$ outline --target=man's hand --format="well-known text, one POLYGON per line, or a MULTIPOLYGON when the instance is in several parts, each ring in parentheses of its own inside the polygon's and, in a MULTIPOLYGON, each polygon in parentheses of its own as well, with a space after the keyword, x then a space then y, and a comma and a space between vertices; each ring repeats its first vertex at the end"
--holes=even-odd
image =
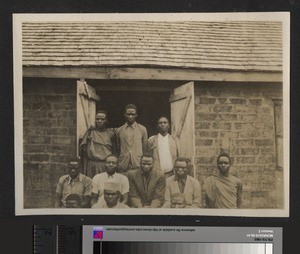
POLYGON ((95 130, 96 129, 95 125, 90 125, 89 130, 95 130))

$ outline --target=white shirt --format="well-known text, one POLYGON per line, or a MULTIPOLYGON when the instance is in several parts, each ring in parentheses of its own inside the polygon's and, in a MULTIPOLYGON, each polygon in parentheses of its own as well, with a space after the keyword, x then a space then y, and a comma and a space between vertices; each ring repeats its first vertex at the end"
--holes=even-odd
POLYGON ((160 162, 161 169, 165 174, 173 169, 173 164, 172 159, 169 142, 169 134, 163 136, 160 134, 158 134, 158 150, 160 162))

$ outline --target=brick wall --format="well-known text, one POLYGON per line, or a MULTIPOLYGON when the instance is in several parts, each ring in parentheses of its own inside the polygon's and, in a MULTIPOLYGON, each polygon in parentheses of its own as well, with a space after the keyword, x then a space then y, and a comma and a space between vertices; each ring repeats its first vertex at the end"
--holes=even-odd
MULTIPOLYGON (((281 208, 283 203, 282 193, 283 179, 283 172, 276 170, 273 99, 282 99, 281 85, 275 84, 256 84, 200 83, 195 82, 195 121, 196 153, 195 164, 197 177, 201 182, 216 169, 216 156, 223 150, 230 153, 233 160, 232 173, 238 176, 244 183, 244 208, 281 208)), ((42 79, 24 79, 23 85, 24 165, 24 208, 45 207, 53 207, 53 196, 59 177, 66 173, 68 160, 76 154, 76 80, 42 79)))
POLYGON ((276 169, 275 133, 273 104, 272 99, 282 99, 282 93, 281 86, 277 84, 270 85, 264 84, 214 84, 209 85, 196 84, 195 89, 195 118, 196 156, 195 160, 197 177, 201 182, 216 170, 216 158, 221 151, 229 152, 233 160, 233 164, 231 168, 231 172, 240 178, 244 184, 244 188, 243 195, 244 197, 243 208, 282 208, 282 204, 283 200, 282 195, 282 173, 276 169))
POLYGON ((23 110, 24 163, 24 208, 32 208, 53 207, 53 198, 59 177, 66 173, 66 164, 68 160, 76 155, 76 80, 42 79, 24 79, 23 84, 23 110))

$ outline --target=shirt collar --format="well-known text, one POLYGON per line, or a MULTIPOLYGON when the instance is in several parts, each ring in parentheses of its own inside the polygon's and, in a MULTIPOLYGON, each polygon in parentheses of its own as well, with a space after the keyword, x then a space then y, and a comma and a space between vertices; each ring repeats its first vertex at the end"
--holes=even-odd
MULTIPOLYGON (((146 176, 146 175, 142 170, 141 168, 140 171, 142 176, 146 176)), ((149 174, 148 176, 151 176, 153 172, 153 169, 152 169, 149 174)))
POLYGON ((131 125, 129 125, 126 121, 125 126, 126 128, 129 127, 135 128, 137 124, 137 122, 135 122, 131 125))
POLYGON ((116 173, 116 171, 114 174, 110 175, 106 172, 107 177, 110 178, 114 178, 114 177, 116 173))
POLYGON ((225 176, 223 175, 219 172, 213 174, 215 175, 215 176, 223 178, 227 178, 231 175, 229 173, 228 176, 225 176))
POLYGON ((71 178, 69 174, 67 178, 66 179, 66 180, 69 184, 73 181, 74 182, 78 181, 83 182, 83 176, 80 172, 79 175, 74 179, 71 178))
MULTIPOLYGON (((175 174, 174 176, 174 180, 177 181, 178 181, 182 178, 177 178, 179 177, 175 174)), ((183 178, 183 180, 185 183, 188 177, 188 175, 186 175, 186 178, 183 178)))
POLYGON ((158 137, 161 138, 167 138, 169 135, 169 133, 168 133, 164 136, 159 133, 158 132, 158 137))

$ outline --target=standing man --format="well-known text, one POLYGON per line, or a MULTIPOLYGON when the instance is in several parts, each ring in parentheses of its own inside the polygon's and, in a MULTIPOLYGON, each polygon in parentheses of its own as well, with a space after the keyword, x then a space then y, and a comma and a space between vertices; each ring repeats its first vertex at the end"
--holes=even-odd
POLYGON ((107 115, 106 111, 99 111, 96 113, 95 126, 96 127, 92 127, 86 132, 80 145, 80 155, 83 161, 84 165, 84 174, 92 178, 97 174, 105 171, 105 159, 108 155, 113 154, 117 154, 115 133, 107 128, 107 115))
POLYGON ((210 176, 205 179, 204 183, 205 201, 208 208, 241 208, 242 202, 242 183, 240 179, 230 174, 229 171, 231 166, 231 162, 230 158, 228 154, 223 153, 218 156, 217 161, 217 165, 219 172, 218 174, 210 176))
POLYGON ((119 158, 119 168, 120 172, 125 172, 125 175, 128 170, 134 170, 139 168, 140 161, 142 154, 146 151, 147 147, 147 141, 148 137, 146 128, 142 125, 136 122, 137 114, 137 109, 135 105, 130 104, 125 107, 124 115, 127 122, 124 125, 118 128, 116 132, 118 148, 120 153, 119 158))
POLYGON ((161 172, 153 170, 153 166, 154 160, 151 155, 143 155, 141 158, 140 169, 134 171, 128 172, 128 177, 130 186, 129 195, 129 199, 131 207, 136 208, 144 208, 148 207, 153 208, 161 207, 164 202, 165 184, 165 180, 164 176, 161 172))
POLYGON ((99 203, 97 203, 92 207, 95 208, 115 208, 113 209, 120 208, 129 208, 127 205, 119 202, 120 197, 120 193, 119 191, 120 187, 118 183, 114 182, 105 182, 103 186, 104 194, 103 202, 99 203))
POLYGON ((118 167, 118 158, 114 155, 109 155, 106 159, 106 165, 105 163, 106 172, 101 173, 94 176, 93 180, 92 197, 91 204, 92 206, 98 202, 103 202, 104 187, 104 183, 107 182, 113 182, 117 183, 119 187, 120 197, 120 202, 126 204, 128 200, 129 184, 127 177, 123 175, 116 172, 118 167))
POLYGON ((59 180, 56 191, 55 203, 55 207, 72 208, 78 207, 79 208, 86 208, 90 207, 91 194, 92 188, 92 180, 88 177, 80 173, 79 159, 73 159, 68 164, 68 174, 61 177, 59 180))
POLYGON ((173 171, 174 163, 178 155, 178 147, 176 142, 174 138, 168 133, 170 128, 169 119, 163 116, 158 119, 157 126, 158 130, 158 134, 149 138, 148 142, 148 146, 149 152, 153 153, 154 163, 154 169, 164 172, 166 178, 167 178, 173 175, 173 171))
POLYGON ((171 207, 171 198, 174 194, 178 193, 182 193, 185 199, 185 208, 197 208, 201 207, 201 188, 200 184, 198 180, 188 175, 188 158, 177 158, 175 162, 175 168, 174 166, 175 175, 168 178, 166 181, 165 203, 163 206, 165 209, 171 207))

